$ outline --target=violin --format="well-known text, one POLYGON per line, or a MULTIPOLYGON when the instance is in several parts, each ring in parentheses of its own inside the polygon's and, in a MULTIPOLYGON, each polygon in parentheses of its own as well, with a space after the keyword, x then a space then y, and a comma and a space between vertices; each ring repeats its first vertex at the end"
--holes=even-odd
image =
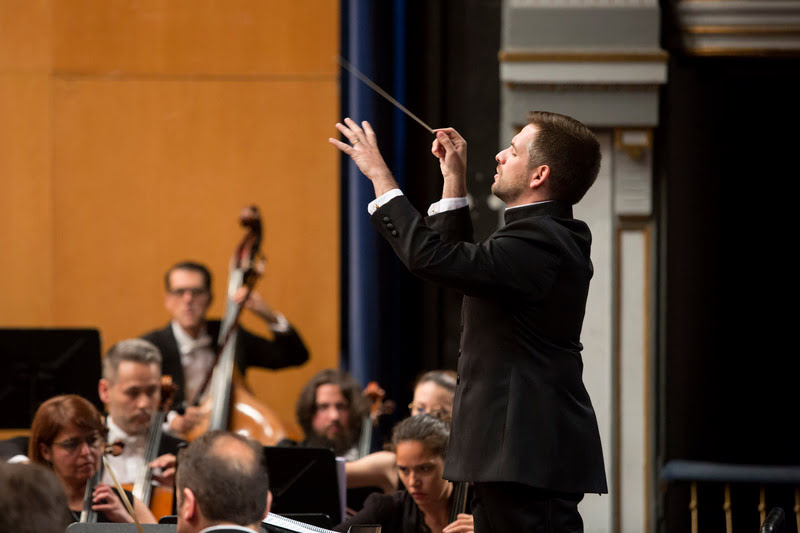
POLYGON ((243 434, 267 446, 274 445, 287 436, 287 430, 277 414, 257 399, 247 387, 243 376, 234 363, 238 325, 243 308, 263 270, 264 258, 260 251, 262 236, 262 225, 259 211, 255 205, 242 209, 238 221, 247 231, 235 250, 231 260, 228 285, 226 311, 221 323, 215 362, 191 404, 196 406, 210 402, 209 416, 186 436, 189 441, 209 430, 228 430, 243 434), (232 296, 242 287, 246 287, 246 294, 241 303, 236 303, 232 296), (210 392, 205 401, 200 400, 210 385, 210 392))
POLYGON ((373 381, 368 383, 363 392, 363 396, 369 401, 370 405, 369 413, 365 416, 362 424, 358 447, 358 459, 370 454, 371 449, 372 437, 374 430, 378 427, 379 417, 386 414, 391 414, 394 410, 395 405, 393 401, 389 400, 385 400, 385 390, 381 388, 377 382, 373 381))
POLYGON ((173 489, 160 486, 154 486, 152 472, 150 465, 158 456, 163 430, 163 424, 174 400, 178 387, 173 381, 170 375, 161 376, 160 386, 161 398, 158 410, 154 415, 148 428, 144 457, 144 463, 139 471, 133 484, 122 484, 123 488, 130 491, 140 500, 149 507, 156 519, 172 514, 173 500, 173 489))

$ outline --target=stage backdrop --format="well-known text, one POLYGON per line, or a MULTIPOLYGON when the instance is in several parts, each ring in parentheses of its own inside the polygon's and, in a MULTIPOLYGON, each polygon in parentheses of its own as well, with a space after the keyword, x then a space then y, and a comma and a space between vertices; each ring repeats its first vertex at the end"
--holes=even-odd
MULTIPOLYGON (((162 277, 169 264, 189 257, 209 264, 215 276, 211 316, 221 315, 229 256, 243 233, 237 222, 238 211, 247 204, 257 204, 263 214, 266 272, 256 289, 295 325, 311 349, 311 361, 300 369, 272 372, 251 369, 247 377, 259 397, 293 424, 294 401, 303 383, 319 369, 339 365, 339 156, 327 142, 338 116, 339 3, 335 0, 264 1, 260 0, 139 0, 0 0, 0 264, 0 325, 7 327, 98 327, 106 350, 111 343, 165 324, 162 277)), ((266 334, 262 322, 245 317, 247 328, 266 334)))

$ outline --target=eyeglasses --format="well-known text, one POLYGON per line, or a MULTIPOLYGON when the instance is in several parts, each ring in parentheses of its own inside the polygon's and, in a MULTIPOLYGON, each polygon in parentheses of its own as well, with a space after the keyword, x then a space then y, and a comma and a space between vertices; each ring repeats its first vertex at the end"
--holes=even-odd
POLYGON ((409 409, 412 415, 428 414, 435 417, 450 416, 450 409, 445 406, 441 405, 436 405, 429 408, 427 406, 420 404, 416 404, 412 402, 408 406, 409 409))
POLYGON ((69 453, 74 453, 81 448, 84 443, 90 447, 96 449, 101 447, 103 443, 103 439, 98 433, 95 433, 83 438, 78 437, 59 442, 54 442, 53 445, 57 445, 69 453))
POLYGON ((169 294, 175 296, 182 298, 185 294, 191 294, 192 298, 197 297, 208 294, 208 289, 201 287, 189 287, 187 288, 178 288, 169 290, 169 294))

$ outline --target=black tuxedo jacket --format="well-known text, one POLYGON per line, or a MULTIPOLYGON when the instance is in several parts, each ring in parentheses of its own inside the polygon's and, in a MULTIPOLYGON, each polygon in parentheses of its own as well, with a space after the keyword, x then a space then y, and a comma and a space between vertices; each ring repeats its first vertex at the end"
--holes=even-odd
POLYGON ((547 490, 578 493, 607 493, 606 477, 596 417, 583 381, 580 336, 592 267, 590 256, 591 233, 585 223, 573 219, 571 205, 550 202, 506 210, 506 224, 481 244, 472 243, 472 227, 468 207, 433 215, 424 220, 403 195, 384 204, 372 215, 373 222, 411 272, 423 278, 463 292, 461 338, 452 427, 444 475, 449 480, 481 482, 516 482, 547 490))
MULTIPOLYGON (((257 366, 272 369, 278 369, 286 367, 300 365, 307 361, 309 356, 306 346, 293 327, 287 333, 276 333, 273 341, 255 335, 239 326, 236 343, 236 365, 243 374, 249 366, 257 366)), ((172 376, 174 383, 179 386, 172 405, 180 405, 185 399, 183 394, 185 383, 178 345, 169 322, 164 328, 147 333, 142 338, 156 345, 162 353, 162 374, 172 376)), ((213 320, 206 323, 207 332, 215 342, 219 334, 220 320, 213 320)))

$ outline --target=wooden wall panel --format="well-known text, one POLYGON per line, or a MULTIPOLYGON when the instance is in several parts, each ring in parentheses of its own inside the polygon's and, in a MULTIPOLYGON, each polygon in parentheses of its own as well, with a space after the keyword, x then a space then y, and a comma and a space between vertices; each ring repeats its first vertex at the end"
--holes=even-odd
POLYGON ((52 18, 52 0, 0 0, 0 72, 13 72, 26 71, 49 72, 51 66, 52 18))
MULTIPOLYGON (((4 303, 0 310, 0 326, 99 327, 104 346, 162 325, 169 319, 163 307, 163 272, 171 263, 191 257, 209 264, 215 276, 212 316, 221 315, 228 259, 243 232, 236 221, 240 208, 252 202, 262 210, 267 268, 257 290, 294 323, 311 349, 311 362, 299 369, 281 371, 251 370, 247 376, 257 395, 292 422, 295 397, 306 380, 318 370, 339 365, 339 157, 327 141, 338 118, 338 72, 333 56, 338 49, 338 2, 190 1, 0 0, 0 29, 28 20, 27 34, 46 33, 27 42, 17 25, 9 38, 0 33, 0 173, 4 182, 0 203, 0 288, 4 303), (20 53, 7 52, 12 41, 20 53)), ((245 316, 244 325, 260 333, 267 331, 261 321, 245 316)))
POLYGON ((32 324, 47 326, 52 323, 53 268, 52 253, 52 235, 49 130, 50 86, 48 76, 41 74, 0 74, 0 327, 26 326, 32 324))
POLYGON ((331 60, 338 52, 338 2, 331 0, 296 0, 292 1, 238 0, 142 0, 135 2, 119 0, 55 0, 57 25, 54 37, 54 65, 57 70, 84 72, 139 73, 175 75, 207 74, 236 76, 269 74, 310 76, 335 73, 337 67, 331 60))

